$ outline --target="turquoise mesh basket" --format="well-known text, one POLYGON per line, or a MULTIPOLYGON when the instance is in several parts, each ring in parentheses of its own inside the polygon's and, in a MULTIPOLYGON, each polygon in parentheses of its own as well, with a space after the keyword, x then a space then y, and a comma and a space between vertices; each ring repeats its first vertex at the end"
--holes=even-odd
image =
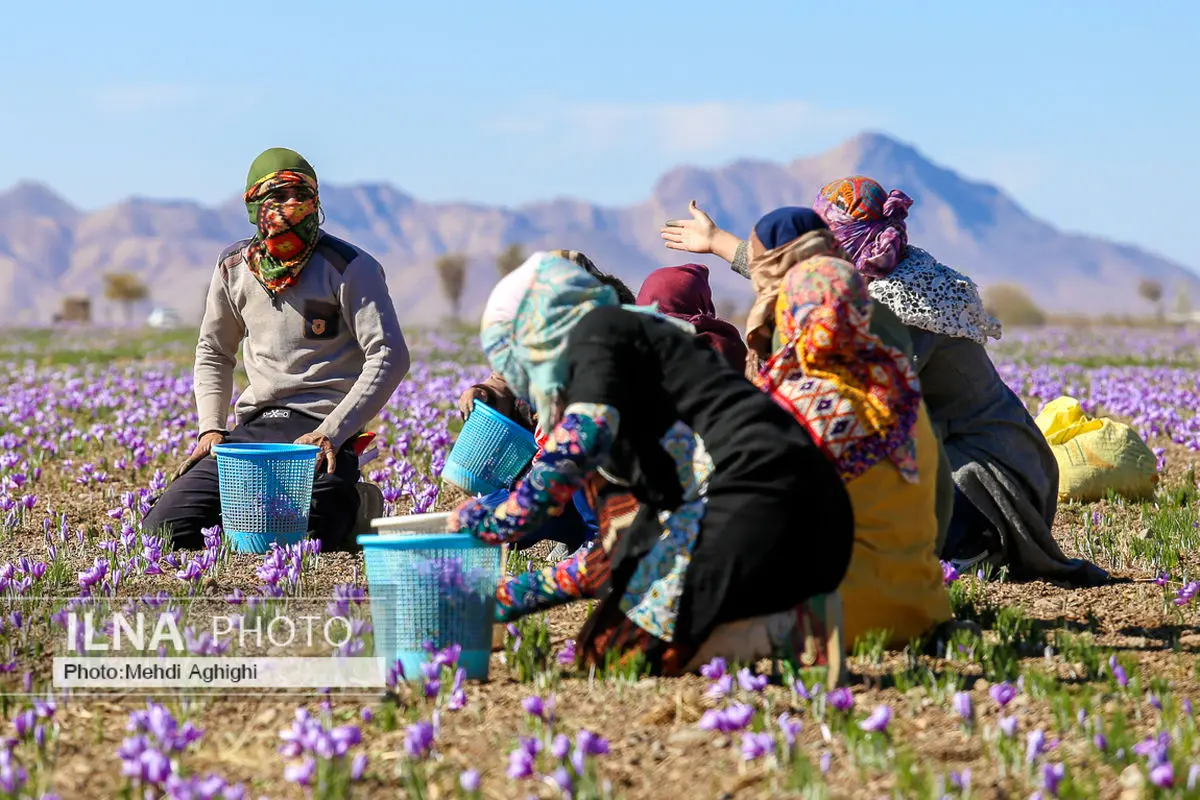
POLYGON ((371 607, 376 657, 382 659, 385 670, 399 661, 407 681, 421 679, 420 667, 430 659, 427 643, 440 650, 455 644, 462 648, 459 663, 470 679, 487 680, 491 651, 496 587, 500 577, 500 549, 465 534, 443 533, 439 534, 362 535, 356 538, 364 553, 371 607))
POLYGON ((472 412, 465 423, 445 463, 441 477, 474 495, 486 495, 511 487, 516 477, 529 463, 537 451, 536 441, 531 433, 484 403, 475 400, 472 412))
POLYGON ((283 545, 301 542, 307 534, 312 491, 319 448, 315 446, 280 443, 217 444, 213 449, 217 460, 223 532, 235 552, 267 553, 272 543, 283 545))

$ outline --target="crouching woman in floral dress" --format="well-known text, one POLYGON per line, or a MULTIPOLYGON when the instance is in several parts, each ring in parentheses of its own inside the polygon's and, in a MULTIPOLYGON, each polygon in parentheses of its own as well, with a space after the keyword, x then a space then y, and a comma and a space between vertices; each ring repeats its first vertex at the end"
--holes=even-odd
POLYGON ((642 658, 653 672, 670 675, 692 671, 713 655, 742 660, 776 657, 828 664, 834 676, 841 668, 840 607, 835 592, 848 567, 854 520, 848 496, 836 469, 786 411, 732 370, 684 324, 640 307, 621 307, 615 292, 569 261, 549 255, 506 276, 493 291, 484 314, 481 337, 489 361, 519 396, 530 400, 550 433, 544 456, 495 510, 469 500, 453 514, 452 527, 496 544, 515 540, 566 503, 578 489, 599 483, 639 501, 633 516, 608 509, 604 496, 597 496, 601 544, 540 572, 506 578, 497 593, 499 622, 586 597, 603 597, 579 637, 577 653, 586 664, 642 658), (812 653, 815 641, 834 643, 834 652, 812 653))
POLYGON ((885 647, 899 648, 951 620, 951 610, 936 552, 938 445, 912 366, 901 349, 886 345, 871 330, 872 304, 863 278, 846 259, 829 230, 800 231, 798 226, 778 224, 794 216, 797 209, 781 209, 761 219, 750 239, 750 272, 759 297, 747 322, 747 336, 756 355, 765 361, 754 380, 806 430, 842 476, 854 507, 855 543, 849 570, 841 586, 847 645, 871 631, 886 631, 885 647))

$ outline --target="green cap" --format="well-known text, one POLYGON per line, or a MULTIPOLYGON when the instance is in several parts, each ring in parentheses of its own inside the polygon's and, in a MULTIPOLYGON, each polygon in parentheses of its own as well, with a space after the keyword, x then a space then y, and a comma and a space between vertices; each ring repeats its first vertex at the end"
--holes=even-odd
MULTIPOLYGON (((309 162, 297 152, 286 148, 270 148, 261 153, 253 162, 247 174, 246 186, 244 191, 248 191, 264 177, 276 172, 287 170, 301 173, 317 180, 316 172, 309 162)), ((247 203, 247 209, 251 223, 257 224, 258 203, 247 203)))

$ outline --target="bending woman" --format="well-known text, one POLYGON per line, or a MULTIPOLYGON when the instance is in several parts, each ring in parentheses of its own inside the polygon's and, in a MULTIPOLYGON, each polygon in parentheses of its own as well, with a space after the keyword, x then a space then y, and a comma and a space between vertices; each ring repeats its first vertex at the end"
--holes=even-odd
POLYGON ((944 265, 925 251, 907 244, 906 218, 913 201, 899 189, 888 192, 870 178, 856 176, 834 181, 821 189, 814 206, 870 284, 870 293, 877 302, 890 307, 911 332, 918 373, 934 424, 939 430, 955 476, 955 508, 944 556, 964 567, 984 561, 1012 566, 1014 577, 1054 579, 1088 586, 1107 581, 1106 572, 1084 561, 1066 558, 1050 532, 1056 512, 1059 472, 1053 453, 1022 401, 1000 378, 985 348, 988 339, 1001 337, 1001 324, 984 310, 977 288, 969 278, 944 265))
MULTIPOLYGON (((578 655, 590 664, 641 657, 655 673, 676 674, 696 669, 705 658, 797 657, 814 638, 840 645, 837 597, 813 599, 835 591, 846 571, 852 544, 853 517, 847 493, 831 463, 784 410, 723 364, 715 352, 697 342, 689 326, 642 309, 621 308, 615 292, 564 258, 546 257, 505 277, 495 288, 485 310, 482 336, 488 360, 520 397, 531 400, 544 426, 551 428, 544 455, 496 510, 469 500, 454 513, 451 525, 491 543, 514 542, 598 475, 619 491, 631 493, 641 505, 630 523, 605 530, 600 545, 544 571, 507 579, 498 592, 497 619, 505 621, 582 597, 603 597, 579 636, 578 655), (696 457, 701 441, 709 458, 696 457)), ((841 670, 839 646, 822 655, 833 676, 841 670)))
MULTIPOLYGON (((582 490, 575 494, 572 503, 566 504, 561 513, 549 519, 540 529, 530 532, 516 544, 517 549, 526 549, 544 540, 556 541, 569 552, 593 542, 599 529, 599 521, 592 505, 582 490)), ((475 400, 487 404, 533 433, 539 450, 534 459, 539 458, 546 441, 546 434, 538 424, 536 416, 526 402, 516 397, 502 376, 494 371, 483 383, 472 386, 459 397, 458 405, 463 420, 469 417, 475 400)), ((613 287, 622 304, 634 304, 634 293, 618 278, 602 271, 585 255, 579 251, 555 250, 549 254, 569 260, 606 285, 613 287)), ((485 503, 494 508, 507 497, 508 491, 500 491, 484 498, 485 503)), ((536 253, 530 258, 539 259, 543 254, 536 253)))
POLYGON ((849 570, 839 590, 842 599, 847 645, 869 631, 888 631, 885 647, 899 648, 953 617, 935 549, 938 530, 935 510, 938 445, 910 361, 900 349, 886 345, 869 330, 873 307, 862 278, 845 259, 832 234, 824 228, 778 239, 783 222, 797 218, 796 209, 782 209, 762 218, 751 237, 749 268, 759 299, 746 326, 752 346, 765 363, 753 381, 798 421, 836 467, 852 500, 855 524, 855 542, 849 570))
MULTIPOLYGON (((814 206, 867 281, 879 317, 885 308, 909 332, 913 360, 929 412, 954 477, 953 510, 941 556, 963 570, 984 562, 1009 566, 1015 579, 1051 579, 1080 586, 1106 583, 1108 575, 1093 564, 1065 557, 1050 531, 1057 507, 1058 465, 1021 399, 1002 382, 984 347, 988 339, 1001 336, 1000 324, 984 310, 977 288, 969 278, 936 261, 929 253, 908 245, 905 218, 912 201, 900 191, 886 193, 876 181, 854 176, 823 186, 814 206)), ((734 270, 747 276, 748 245, 720 228, 692 203, 690 220, 669 222, 661 233, 669 248, 714 253, 730 261, 734 270)))
POLYGON ((643 306, 656 305, 660 313, 688 322, 695 328, 697 337, 713 348, 740 374, 745 370, 747 351, 737 327, 717 316, 709 283, 707 267, 698 263, 661 268, 649 273, 637 295, 637 304, 643 306))

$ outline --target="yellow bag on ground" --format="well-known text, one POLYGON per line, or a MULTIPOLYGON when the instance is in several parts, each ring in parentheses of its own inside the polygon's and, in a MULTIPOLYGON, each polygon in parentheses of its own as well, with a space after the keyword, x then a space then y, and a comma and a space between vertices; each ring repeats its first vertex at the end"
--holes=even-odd
POLYGON ((1069 499, 1085 502, 1103 499, 1109 490, 1132 499, 1140 499, 1152 495, 1158 480, 1156 457, 1141 437, 1128 425, 1106 418, 1091 418, 1084 413, 1078 401, 1069 397, 1059 397, 1046 405, 1035 421, 1050 445, 1060 469, 1059 500, 1069 499))

